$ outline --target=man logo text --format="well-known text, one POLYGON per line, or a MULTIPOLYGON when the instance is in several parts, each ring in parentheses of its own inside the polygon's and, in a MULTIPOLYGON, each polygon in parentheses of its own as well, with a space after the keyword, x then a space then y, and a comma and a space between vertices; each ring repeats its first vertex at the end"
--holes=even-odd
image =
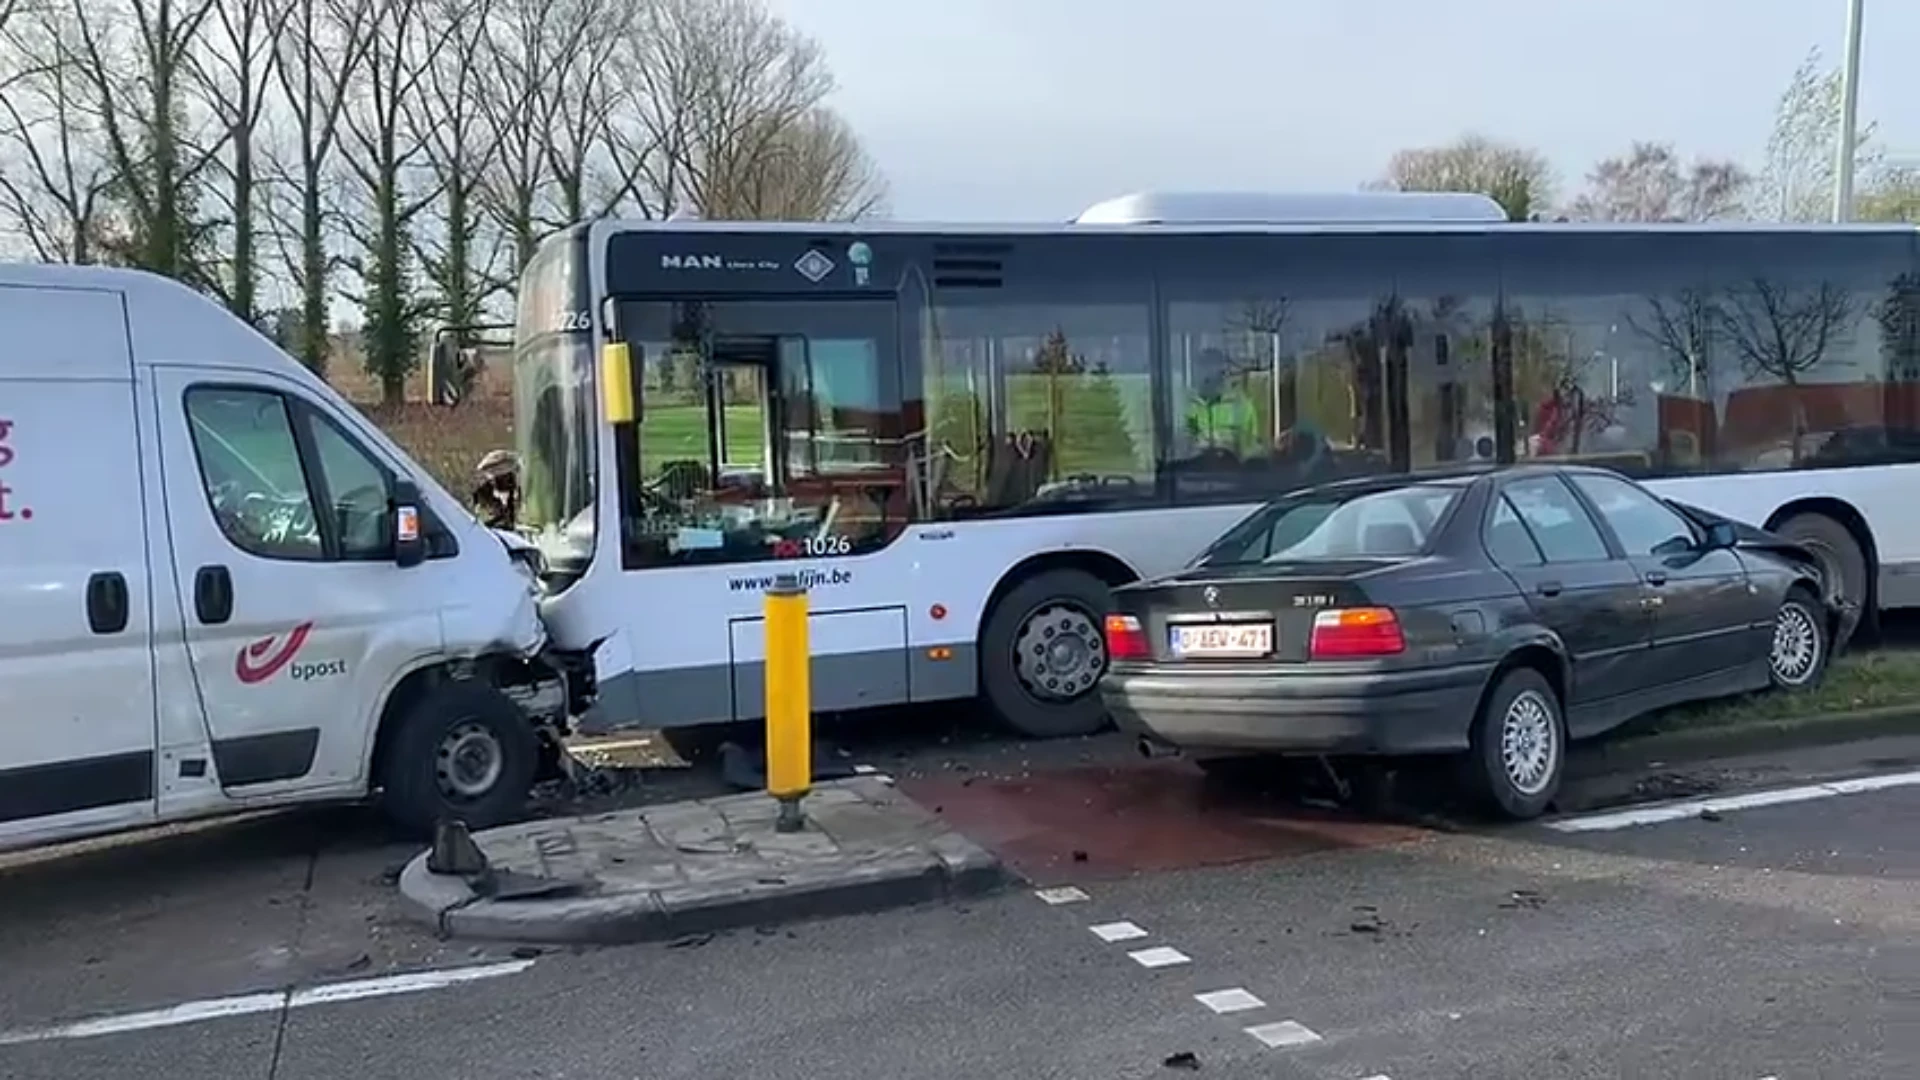
POLYGON ((713 254, 662 254, 660 266, 664 269, 689 270, 720 270, 724 268, 722 258, 713 254))

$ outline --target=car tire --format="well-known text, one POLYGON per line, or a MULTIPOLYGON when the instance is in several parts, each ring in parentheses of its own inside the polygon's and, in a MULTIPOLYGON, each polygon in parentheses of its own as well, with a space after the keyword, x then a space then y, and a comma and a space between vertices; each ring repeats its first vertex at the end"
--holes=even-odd
POLYGON ((472 681, 446 682, 407 707, 384 755, 382 808, 390 820, 409 835, 426 836, 442 821, 457 820, 475 830, 506 824, 523 816, 540 757, 539 736, 518 706, 492 686, 472 681))
POLYGON ((1862 619, 1868 600, 1868 561, 1859 542, 1848 528, 1833 518, 1821 513, 1801 513, 1788 518, 1772 531, 1810 550, 1821 564, 1829 603, 1839 601, 1842 612, 1840 624, 1832 635, 1832 650, 1843 649, 1851 640, 1862 619))
POLYGON ((1804 692, 1818 686, 1831 654, 1831 634, 1820 602, 1810 587, 1796 586, 1788 592, 1777 614, 1768 659, 1769 674, 1774 688, 1789 692, 1804 692))
POLYGON ((1108 585, 1096 576, 1073 568, 1044 571, 1018 583, 997 602, 987 617, 980 641, 980 675, 983 697, 998 720, 1009 729, 1032 738, 1056 738, 1093 734, 1108 725, 1109 716, 1097 692, 1098 679, 1107 667, 1103 623, 1112 606, 1108 585))
POLYGON ((1567 747, 1566 727, 1559 697, 1546 677, 1531 667, 1520 667, 1505 671, 1488 695, 1474 721, 1469 759, 1470 779, 1488 809, 1510 820, 1531 820, 1546 811, 1557 795, 1564 769, 1567 747))

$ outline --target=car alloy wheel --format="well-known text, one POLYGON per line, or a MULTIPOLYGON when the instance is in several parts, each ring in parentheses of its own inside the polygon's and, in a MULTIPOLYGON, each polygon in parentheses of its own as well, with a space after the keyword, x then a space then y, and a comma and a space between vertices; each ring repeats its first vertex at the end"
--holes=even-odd
POLYGON ((1797 688, 1806 685, 1819 670, 1824 646, 1821 630, 1814 614, 1806 604, 1796 599, 1790 599, 1777 613, 1769 661, 1774 678, 1782 686, 1797 688))
POLYGON ((1500 725, 1500 758, 1507 780, 1519 794, 1530 797, 1539 795, 1551 783, 1557 769, 1560 746, 1552 705, 1538 690, 1528 689, 1516 695, 1509 705, 1500 725))

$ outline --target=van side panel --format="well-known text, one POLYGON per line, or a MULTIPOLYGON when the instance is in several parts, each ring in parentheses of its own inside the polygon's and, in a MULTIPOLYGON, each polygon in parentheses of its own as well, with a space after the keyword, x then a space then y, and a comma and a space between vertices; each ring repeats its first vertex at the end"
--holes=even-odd
POLYGON ((135 399, 123 306, 117 293, 0 286, 0 323, 7 341, 0 369, 0 847, 138 824, 155 815, 155 701, 152 664, 153 612, 135 399))

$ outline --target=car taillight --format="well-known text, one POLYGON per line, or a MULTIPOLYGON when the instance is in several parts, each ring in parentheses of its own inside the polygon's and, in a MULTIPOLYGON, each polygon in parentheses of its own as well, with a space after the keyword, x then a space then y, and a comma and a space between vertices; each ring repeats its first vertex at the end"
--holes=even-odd
POLYGON ((1316 614, 1310 640, 1309 654, 1313 658, 1343 658, 1391 655, 1404 651, 1405 643, 1401 628, 1393 611, 1387 608, 1326 609, 1316 614))
POLYGON ((1150 658, 1151 652, 1146 635, 1138 619, 1130 615, 1112 614, 1105 618, 1105 636, 1108 654, 1111 660, 1137 660, 1150 658))

